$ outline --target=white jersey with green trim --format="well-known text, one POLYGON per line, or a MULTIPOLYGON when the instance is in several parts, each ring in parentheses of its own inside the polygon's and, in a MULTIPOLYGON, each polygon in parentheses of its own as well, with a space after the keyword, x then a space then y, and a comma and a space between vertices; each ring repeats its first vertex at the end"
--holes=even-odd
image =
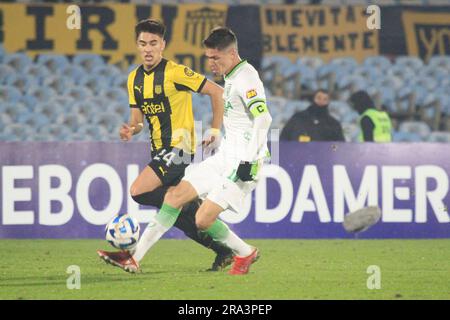
POLYGON ((222 146, 227 158, 238 159, 246 161, 253 161, 265 158, 269 153, 267 145, 267 135, 263 144, 255 154, 248 154, 248 144, 251 138, 253 125, 253 108, 257 108, 263 106, 266 110, 266 98, 263 84, 256 69, 244 59, 237 65, 224 77, 225 83, 223 97, 225 105, 224 108, 224 119, 223 123, 225 131, 224 138, 222 142, 222 146))

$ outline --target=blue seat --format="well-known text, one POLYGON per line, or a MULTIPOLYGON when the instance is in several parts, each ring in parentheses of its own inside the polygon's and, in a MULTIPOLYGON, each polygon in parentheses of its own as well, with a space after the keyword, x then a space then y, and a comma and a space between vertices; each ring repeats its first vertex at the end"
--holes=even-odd
POLYGON ((37 59, 37 64, 46 68, 53 73, 62 73, 63 71, 70 63, 66 56, 62 55, 52 54, 40 54, 37 59))
POLYGON ((100 140, 102 136, 108 134, 108 131, 103 128, 96 125, 90 124, 84 124, 80 126, 79 126, 78 130, 75 132, 86 136, 86 140, 100 140))
POLYGON ((67 80, 75 85, 79 85, 86 76, 88 75, 86 71, 82 67, 75 65, 69 65, 64 68, 64 69, 61 75, 67 80))
POLYGON ((17 118, 17 122, 25 125, 29 126, 34 129, 37 130, 37 129, 50 124, 50 120, 43 114, 27 112, 25 113, 21 113, 17 118))
POLYGON ((90 90, 83 86, 71 86, 67 92, 66 91, 65 97, 69 97, 72 98, 77 101, 87 100, 90 97, 92 97, 92 93, 90 90))
POLYGON ((28 89, 29 88, 33 86, 38 86, 38 79, 29 76, 24 74, 17 73, 12 76, 10 76, 6 82, 7 85, 12 86, 20 90, 22 92, 20 93, 25 93, 28 89))
POLYGON ((428 136, 430 134, 431 130, 428 125, 424 122, 418 121, 403 121, 399 126, 399 127, 398 131, 400 132, 415 133, 419 135, 422 140, 425 140, 428 136))
POLYGON ((32 61, 25 53, 19 52, 21 53, 15 53, 6 55, 3 63, 13 68, 15 71, 20 72, 25 72, 28 68, 28 67, 32 65, 32 61))
POLYGON ((0 102, 6 102, 17 103, 22 99, 22 95, 20 91, 16 88, 12 86, 4 85, 0 85, 0 102))
POLYGON ((27 89, 26 96, 29 96, 35 98, 36 102, 45 102, 51 100, 52 98, 57 96, 56 91, 51 88, 46 87, 42 86, 33 86, 27 89))
POLYGON ((429 66, 436 68, 443 69, 441 68, 446 69, 449 71, 450 71, 450 56, 433 56, 429 61, 429 66))
POLYGON ((99 94, 99 96, 105 99, 106 101, 111 102, 115 102, 120 103, 126 105, 128 105, 128 94, 126 90, 112 87, 110 87, 103 89, 99 94))
POLYGON ((33 78, 38 85, 42 85, 44 80, 53 74, 45 67, 36 64, 32 64, 27 68, 26 73, 27 76, 33 78))
POLYGON ((91 123, 103 128, 106 132, 110 133, 117 132, 124 121, 123 120, 119 115, 112 113, 96 113, 91 120, 91 123))
POLYGON ((79 83, 80 86, 83 86, 88 89, 94 94, 96 94, 101 91, 108 89, 109 87, 110 89, 109 81, 111 80, 107 78, 102 76, 98 76, 94 74, 92 74, 82 78, 79 83))
POLYGON ((117 67, 113 65, 99 65, 101 66, 96 66, 92 71, 93 74, 103 77, 109 80, 109 85, 112 85, 114 79, 123 75, 123 72, 117 67))
POLYGON ((43 102, 39 102, 32 110, 34 114, 39 115, 44 115, 50 122, 54 123, 57 119, 58 115, 64 111, 63 107, 54 103, 54 99, 49 101, 43 102))
POLYGON ((30 126, 18 123, 14 123, 5 127, 4 132, 6 134, 11 135, 12 141, 26 141, 29 137, 30 136, 34 134, 34 131, 30 126))
POLYGON ((430 142, 437 142, 446 143, 450 143, 450 132, 434 131, 428 137, 427 141, 430 142))
POLYGON ((65 126, 70 130, 74 132, 82 125, 86 123, 86 119, 82 116, 76 113, 72 113, 70 114, 59 114, 57 119, 56 124, 60 125, 65 126))
POLYGON ((58 96, 63 95, 64 95, 69 91, 70 87, 73 84, 67 78, 60 76, 56 75, 52 75, 43 80, 43 82, 42 86, 47 87, 55 91, 58 96))
POLYGON ((4 85, 8 83, 8 80, 12 77, 17 75, 15 70, 10 66, 4 64, 0 64, 0 85, 4 85))
POLYGON ((53 123, 49 124, 49 125, 39 128, 38 132, 42 134, 50 135, 55 137, 57 141, 58 140, 64 140, 64 138, 70 135, 71 135, 72 131, 67 126, 59 124, 53 123))
POLYGON ((363 66, 371 68, 375 68, 382 71, 386 71, 388 69, 392 67, 390 60, 383 56, 371 56, 373 57, 368 57, 364 60, 363 65, 363 66))
POLYGON ((102 108, 102 105, 94 104, 91 99, 88 99, 84 100, 76 101, 72 107, 71 111, 77 114, 82 116, 87 120, 89 121, 95 115, 101 112, 102 108))
POLYGON ((306 66, 315 70, 316 70, 322 66, 324 65, 324 63, 322 59, 318 57, 309 57, 305 56, 297 59, 296 64, 300 66, 306 66))
POLYGON ((98 55, 94 54, 90 54, 84 53, 86 54, 79 54, 74 56, 73 59, 73 64, 81 67, 87 71, 91 72, 94 68, 100 66, 104 65, 104 61, 102 57, 98 55))
POLYGON ((394 132, 393 135, 393 141, 396 142, 421 142, 422 140, 421 136, 419 134, 411 132, 394 132))
POLYGON ((420 58, 411 56, 398 56, 395 61, 395 65, 399 66, 403 68, 410 68, 416 71, 417 71, 422 68, 424 64, 422 60, 420 58))

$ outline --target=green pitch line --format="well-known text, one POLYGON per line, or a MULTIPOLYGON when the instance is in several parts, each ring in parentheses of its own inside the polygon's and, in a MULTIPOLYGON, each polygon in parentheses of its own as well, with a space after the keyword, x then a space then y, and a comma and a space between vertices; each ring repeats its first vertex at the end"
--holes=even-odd
POLYGON ((143 274, 128 274, 117 268, 106 264, 97 257, 95 249, 110 249, 106 241, 94 240, 0 240, 2 256, 0 260, 0 299, 450 299, 450 240, 248 240, 252 244, 258 246, 261 252, 261 259, 252 266, 250 274, 246 276, 230 276, 224 272, 212 273, 201 271, 209 267, 214 257, 213 253, 188 240, 161 240, 142 262, 143 274), (67 279, 72 275, 65 272, 70 265, 79 265, 81 289, 67 290, 67 279), (366 273, 370 265, 379 266, 381 273, 381 289, 367 289, 367 279, 374 274, 366 273))

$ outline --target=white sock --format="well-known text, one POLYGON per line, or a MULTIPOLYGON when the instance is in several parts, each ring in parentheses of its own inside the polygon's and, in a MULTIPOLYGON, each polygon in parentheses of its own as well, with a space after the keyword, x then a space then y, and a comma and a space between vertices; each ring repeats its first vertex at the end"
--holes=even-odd
POLYGON ((155 219, 149 223, 137 244, 136 249, 133 255, 133 257, 137 262, 141 261, 149 249, 161 238, 164 233, 168 231, 168 228, 163 226, 163 225, 155 219))
POLYGON ((229 230, 226 236, 222 241, 222 242, 235 252, 238 256, 244 257, 248 256, 253 252, 253 248, 236 235, 232 230, 229 230))

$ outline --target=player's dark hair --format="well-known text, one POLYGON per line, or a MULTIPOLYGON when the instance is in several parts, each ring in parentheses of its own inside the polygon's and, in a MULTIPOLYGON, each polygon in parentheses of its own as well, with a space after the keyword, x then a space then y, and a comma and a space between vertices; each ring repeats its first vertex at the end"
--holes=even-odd
POLYGON ((135 27, 135 31, 136 39, 139 37, 140 33, 145 32, 146 32, 159 35, 160 37, 164 38, 166 26, 163 23, 157 20, 151 19, 145 19, 140 21, 139 21, 135 27))
POLYGON ((217 27, 212 30, 207 38, 203 40, 203 44, 206 48, 213 49, 222 50, 229 47, 231 45, 235 45, 237 48, 237 40, 236 36, 232 30, 226 27, 217 27))

